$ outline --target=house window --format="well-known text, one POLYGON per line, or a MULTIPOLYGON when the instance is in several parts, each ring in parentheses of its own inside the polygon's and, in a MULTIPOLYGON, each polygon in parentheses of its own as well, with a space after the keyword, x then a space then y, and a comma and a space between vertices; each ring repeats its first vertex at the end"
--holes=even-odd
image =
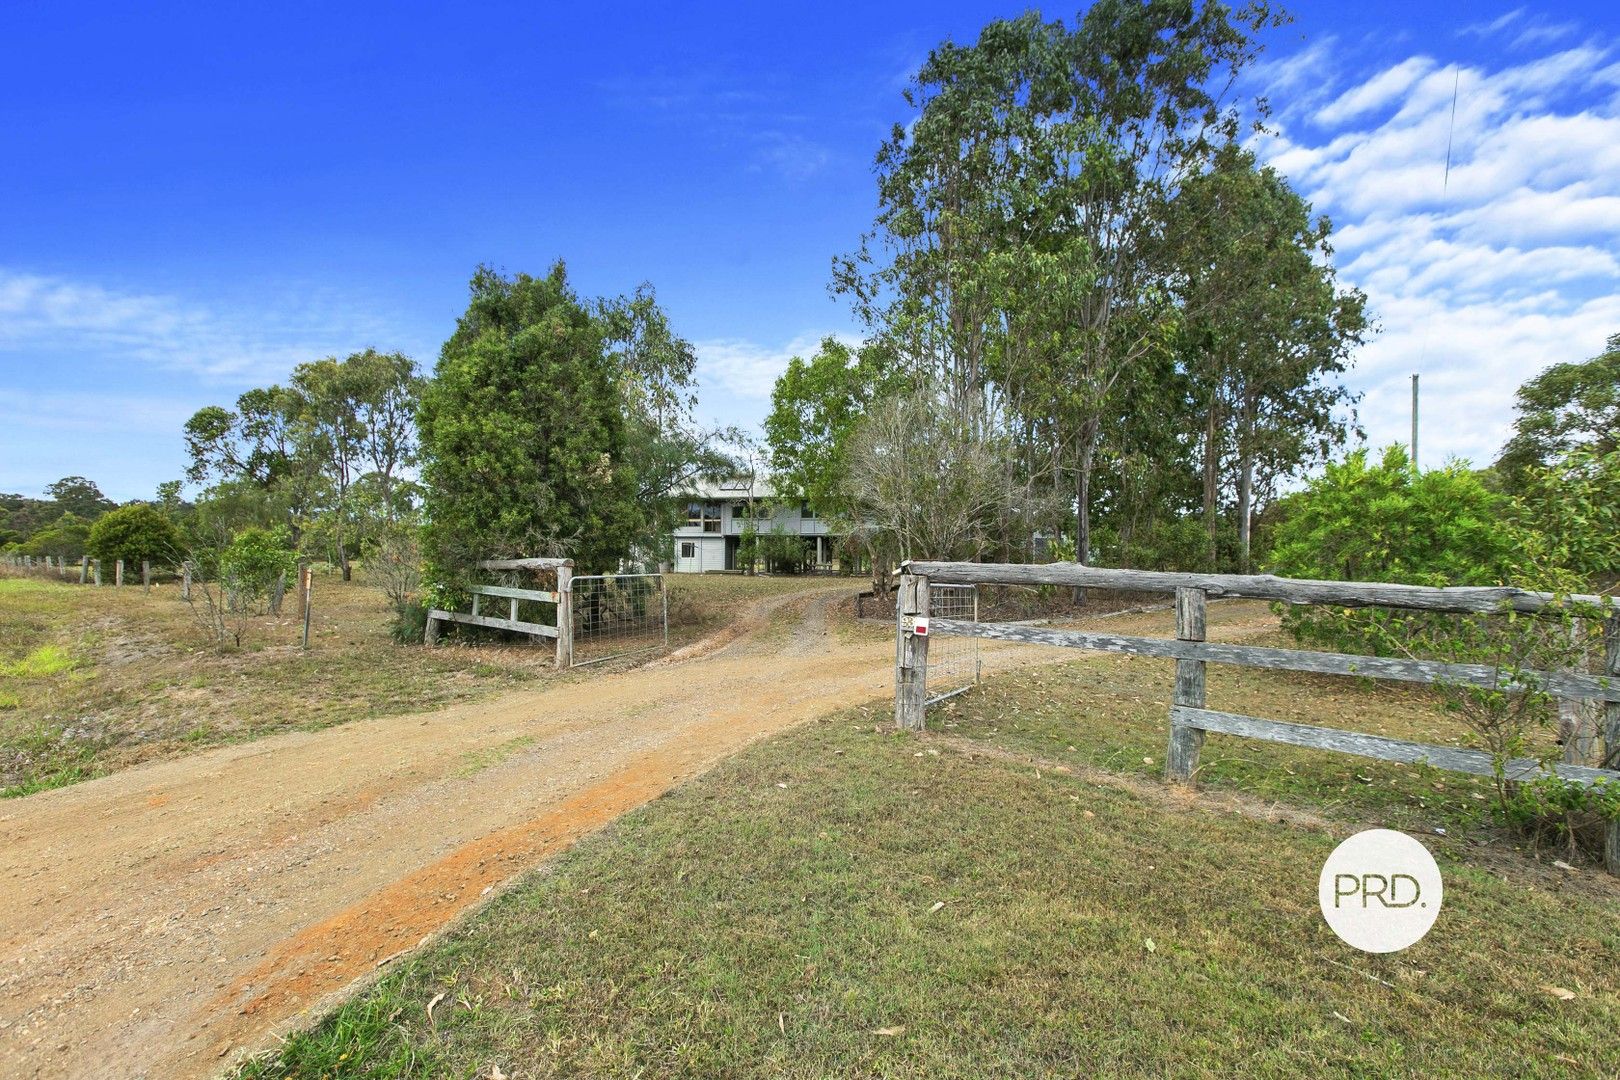
POLYGON ((696 543, 692 541, 683 541, 680 545, 680 558, 688 560, 696 558, 696 543))
POLYGON ((688 514, 687 521, 688 527, 699 528, 706 533, 717 533, 721 531, 720 519, 721 515, 720 504, 716 502, 694 502, 688 504, 688 514))
POLYGON ((733 519, 739 521, 746 521, 752 518, 756 520, 767 520, 770 516, 770 510, 764 501, 756 500, 751 511, 748 502, 739 502, 734 505, 733 512, 733 519))
POLYGON ((806 501, 801 503, 800 514, 802 519, 809 520, 815 519, 817 515, 809 503, 806 501))
POLYGON ((716 502, 691 502, 687 508, 687 526, 691 528, 699 528, 706 533, 721 533, 721 515, 720 504, 716 502))

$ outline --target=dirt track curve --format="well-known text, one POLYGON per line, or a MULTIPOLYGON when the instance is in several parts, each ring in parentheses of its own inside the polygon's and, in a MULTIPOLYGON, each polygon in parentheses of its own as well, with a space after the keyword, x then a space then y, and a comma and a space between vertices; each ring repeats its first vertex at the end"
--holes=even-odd
MULTIPOLYGON (((848 588, 766 600, 738 622, 743 629, 636 670, 579 675, 541 689, 425 714, 381 718, 208 751, 0 805, 0 1077, 188 1078, 215 1075, 246 1048, 261 1048, 320 1002, 418 943, 506 880, 759 737, 838 708, 890 693, 893 643, 845 641, 830 625, 827 608, 848 588), (786 604, 796 607, 799 621, 786 631, 768 617, 786 604)), ((1060 651, 1012 646, 985 649, 985 669, 1052 659, 1060 651)))

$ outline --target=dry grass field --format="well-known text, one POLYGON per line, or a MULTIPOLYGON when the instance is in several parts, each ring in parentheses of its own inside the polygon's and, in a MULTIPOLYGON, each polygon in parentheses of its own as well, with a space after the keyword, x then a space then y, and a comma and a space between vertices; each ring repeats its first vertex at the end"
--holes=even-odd
MULTIPOLYGON (((76 782, 145 761, 286 730, 312 730, 362 718, 426 710, 552 679, 589 676, 555 671, 550 649, 481 640, 475 647, 453 643, 431 650, 392 642, 383 595, 360 580, 345 584, 335 574, 316 578, 310 650, 301 649, 298 606, 289 600, 280 616, 249 618, 241 648, 218 649, 173 582, 158 583, 148 594, 137 585, 90 587, 55 580, 49 575, 0 571, 0 794, 15 796, 76 782)), ((827 585, 826 578, 670 577, 671 647, 679 647, 713 631, 762 598, 827 585)))

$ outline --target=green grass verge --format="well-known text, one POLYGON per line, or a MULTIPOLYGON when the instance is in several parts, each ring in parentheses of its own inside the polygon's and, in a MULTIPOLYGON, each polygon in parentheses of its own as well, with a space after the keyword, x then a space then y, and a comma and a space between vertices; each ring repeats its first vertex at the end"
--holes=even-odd
MULTIPOLYGON (((991 678, 973 694, 949 700, 929 710, 929 726, 1001 747, 1064 762, 1095 765, 1117 773, 1153 780, 1163 775, 1174 662, 1144 658, 1092 656, 1070 663, 991 678)), ((1347 821, 1375 821, 1388 827, 1439 836, 1504 839, 1492 816, 1494 789, 1488 778, 1221 735, 1209 735, 1201 754, 1197 778, 1200 785, 1242 792, 1257 799, 1302 806, 1347 821)), ((1469 746, 1468 730, 1424 689, 1352 679, 1211 665, 1207 673, 1209 707, 1248 715, 1444 745, 1469 746)), ((1553 750, 1551 730, 1536 735, 1544 750, 1553 750)), ((1280 634, 1254 641, 1283 645, 1280 634)))
POLYGON ((1337 836, 1167 797, 1157 784, 1096 785, 1010 755, 961 753, 956 742, 873 732, 882 710, 848 712, 757 746, 582 843, 317 1025, 241 1073, 252 1078, 511 1076, 771 1077, 1612 1075, 1620 1070, 1617 893, 1589 875, 1553 879, 1523 860, 1488 870, 1441 853, 1447 905, 1431 935, 1401 955, 1360 955, 1334 938, 1316 911, 1316 877, 1337 836))

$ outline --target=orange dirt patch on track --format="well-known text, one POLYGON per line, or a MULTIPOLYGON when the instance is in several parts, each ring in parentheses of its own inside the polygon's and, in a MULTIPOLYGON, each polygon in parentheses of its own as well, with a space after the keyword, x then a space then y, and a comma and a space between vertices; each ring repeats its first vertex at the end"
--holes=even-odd
POLYGON ((369 957, 398 955, 444 925, 446 914, 473 905, 489 889, 511 876, 514 865, 530 865, 563 849, 583 835, 666 791, 673 779, 661 761, 651 757, 566 799, 555 809, 531 821, 504 829, 460 848, 451 855, 399 879, 360 902, 304 930, 275 949, 265 961, 235 983, 214 1004, 223 1009, 235 1007, 243 1015, 282 1013, 345 986, 377 965, 369 957), (252 994, 239 1006, 243 994, 252 994))

